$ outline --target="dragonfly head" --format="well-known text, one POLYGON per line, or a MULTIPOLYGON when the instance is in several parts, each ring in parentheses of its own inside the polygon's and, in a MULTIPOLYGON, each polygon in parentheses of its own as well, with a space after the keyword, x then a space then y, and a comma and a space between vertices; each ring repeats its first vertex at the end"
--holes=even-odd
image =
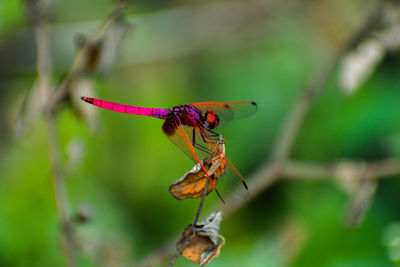
POLYGON ((206 128, 210 130, 216 128, 219 124, 219 116, 212 110, 207 110, 203 117, 203 123, 204 123, 206 128))

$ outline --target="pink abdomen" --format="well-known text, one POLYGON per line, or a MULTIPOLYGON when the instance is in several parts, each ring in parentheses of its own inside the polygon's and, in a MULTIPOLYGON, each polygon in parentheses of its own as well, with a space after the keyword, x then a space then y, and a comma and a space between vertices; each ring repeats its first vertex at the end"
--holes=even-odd
POLYGON ((157 118, 165 119, 167 115, 168 115, 172 112, 171 111, 167 109, 157 108, 149 108, 133 106, 116 103, 106 101, 94 98, 85 97, 81 97, 81 100, 99 107, 113 111, 125 113, 145 116, 149 116, 157 118))

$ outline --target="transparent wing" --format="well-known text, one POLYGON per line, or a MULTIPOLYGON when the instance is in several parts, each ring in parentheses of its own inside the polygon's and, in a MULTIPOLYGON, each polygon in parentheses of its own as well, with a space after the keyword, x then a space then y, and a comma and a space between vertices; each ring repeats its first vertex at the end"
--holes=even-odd
POLYGON ((223 176, 219 178, 219 181, 224 185, 232 192, 241 197, 245 199, 249 199, 249 192, 247 186, 243 177, 240 173, 229 160, 225 157, 226 160, 228 165, 226 172, 223 176))

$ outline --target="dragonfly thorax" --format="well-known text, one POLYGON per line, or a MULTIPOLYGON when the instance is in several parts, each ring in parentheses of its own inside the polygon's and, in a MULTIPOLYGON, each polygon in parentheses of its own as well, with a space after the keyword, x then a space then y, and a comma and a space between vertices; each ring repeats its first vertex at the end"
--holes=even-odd
POLYGON ((173 114, 178 118, 182 124, 194 127, 198 126, 199 123, 202 123, 202 116, 200 111, 195 107, 193 105, 187 104, 188 105, 183 105, 177 106, 172 109, 173 114))

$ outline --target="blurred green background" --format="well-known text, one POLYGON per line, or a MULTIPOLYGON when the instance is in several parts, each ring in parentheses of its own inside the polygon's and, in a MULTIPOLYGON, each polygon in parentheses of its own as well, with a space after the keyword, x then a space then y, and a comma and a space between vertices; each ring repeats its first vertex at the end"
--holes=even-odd
MULTIPOLYGON (((177 0, 168 1, 129 1, 130 11, 126 19, 131 27, 118 49, 115 62, 90 80, 95 96, 110 101, 148 107, 170 107, 191 102, 255 100, 260 108, 254 116, 233 122, 219 131, 229 142, 227 155, 245 177, 251 177, 267 160, 278 134, 279 127, 308 78, 325 62, 335 49, 362 23, 365 12, 373 1, 316 0, 312 1, 213 1, 191 2, 177 0)), ((76 232, 80 245, 79 266, 124 266, 141 260, 178 234, 192 222, 199 200, 176 201, 168 192, 168 186, 192 167, 193 163, 165 137, 161 130, 162 120, 110 112, 93 108, 100 126, 94 131, 67 106, 61 112, 55 121, 62 148, 68 194, 72 213, 86 207, 92 211, 92 219, 84 224, 77 225, 76 232)), ((344 216, 351 197, 336 181, 283 181, 277 183, 222 222, 220 231, 227 242, 211 266, 397 266, 400 259, 400 216, 399 199, 400 181, 395 177, 381 180, 370 209, 361 225, 356 230, 345 227, 344 216)), ((15 135, 16 122, 22 103, 36 79, 35 42, 33 27, 28 18, 24 1, 2 0, 0 4, 0 126, 0 266, 63 266, 63 262, 48 156, 48 146, 45 122, 39 115, 22 134, 15 135)), ((400 156, 400 59, 398 51, 386 55, 356 92, 350 95, 343 92, 338 83, 340 70, 336 71, 308 115, 297 136, 290 157, 295 160, 328 163, 345 159, 356 160, 379 160, 400 156)), ((73 42, 78 34, 91 34, 113 7, 112 0, 60 1, 52 2, 50 26, 54 83, 67 72, 78 49, 73 42)), ((202 219, 217 205, 222 205, 214 193, 207 197, 202 219)), ((195 266, 181 256, 176 266, 195 266)), ((77 96, 87 93, 78 91, 77 96)))

